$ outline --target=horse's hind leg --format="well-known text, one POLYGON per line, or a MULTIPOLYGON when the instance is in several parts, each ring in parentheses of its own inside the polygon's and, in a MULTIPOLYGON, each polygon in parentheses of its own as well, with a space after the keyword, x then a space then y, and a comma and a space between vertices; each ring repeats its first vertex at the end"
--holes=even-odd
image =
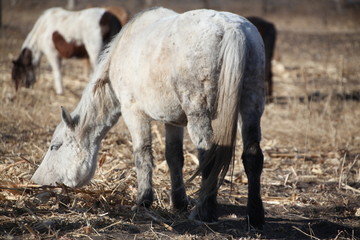
POLYGON ((184 160, 183 151, 183 128, 170 125, 166 124, 165 126, 166 132, 166 149, 165 153, 167 162, 170 170, 171 182, 171 198, 173 207, 177 210, 183 211, 187 209, 188 202, 184 185, 182 169, 183 169, 184 160))
MULTIPOLYGON (((200 220, 206 222, 214 222, 217 218, 216 214, 217 208, 217 203, 216 199, 217 191, 217 179, 211 182, 211 185, 204 184, 206 181, 210 173, 213 166, 210 164, 202 169, 202 183, 198 200, 195 208, 190 215, 190 219, 195 219, 200 220)), ((188 128, 189 134, 193 142, 196 146, 198 150, 198 156, 201 167, 204 162, 204 156, 211 147, 212 133, 211 121, 208 112, 204 110, 196 112, 194 115, 190 114, 187 115, 188 119, 188 128)))
MULTIPOLYGON (((204 167, 201 172, 202 180, 199 198, 196 205, 195 209, 191 213, 189 218, 198 220, 206 222, 212 222, 217 220, 217 183, 218 183, 217 179, 210 184, 204 184, 208 178, 213 167, 213 164, 208 164, 208 166, 204 167)), ((202 148, 198 148, 198 156, 201 167, 204 162, 204 156, 208 151, 202 148)))
POLYGON ((147 119, 143 119, 142 116, 139 116, 129 110, 129 111, 125 108, 122 113, 127 126, 130 132, 132 138, 133 144, 133 151, 134 155, 137 178, 138 187, 137 188, 137 206, 150 207, 153 201, 152 176, 153 162, 152 148, 151 129, 150 123, 147 119))
POLYGON ((263 154, 260 145, 261 132, 260 127, 260 119, 262 111, 260 106, 260 110, 253 106, 258 106, 258 104, 252 103, 246 103, 242 105, 240 112, 242 124, 243 153, 242 154, 243 163, 248 179, 248 200, 247 209, 249 220, 250 225, 256 228, 261 228, 264 223, 264 211, 262 202, 260 194, 260 177, 262 172, 263 166, 263 154))

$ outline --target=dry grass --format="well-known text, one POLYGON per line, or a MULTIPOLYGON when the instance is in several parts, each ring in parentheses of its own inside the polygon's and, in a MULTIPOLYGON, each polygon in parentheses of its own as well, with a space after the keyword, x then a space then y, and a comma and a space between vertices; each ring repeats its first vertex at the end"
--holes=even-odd
MULTIPOLYGON (((265 164, 262 180, 262 191, 266 212, 267 224, 261 234, 247 230, 245 209, 247 190, 247 180, 240 160, 241 144, 239 139, 236 152, 237 157, 233 167, 219 193, 220 211, 220 221, 214 224, 198 224, 187 220, 187 213, 182 214, 171 212, 169 197, 169 173, 164 157, 163 127, 157 123, 153 125, 154 154, 156 161, 154 180, 156 200, 152 209, 135 212, 131 211, 136 195, 136 178, 131 148, 132 144, 125 125, 121 120, 109 133, 103 143, 99 155, 99 166, 90 185, 80 189, 71 189, 64 186, 46 187, 33 185, 28 181, 44 155, 55 127, 60 120, 60 106, 64 106, 70 110, 76 106, 86 82, 83 76, 80 62, 73 60, 65 61, 64 69, 66 90, 64 96, 54 95, 51 72, 46 60, 42 62, 38 81, 33 89, 22 89, 16 94, 10 81, 11 60, 17 53, 24 37, 17 28, 7 27, 1 31, 0 42, 1 55, 0 62, 0 162, 0 238, 13 239, 23 238, 98 239, 111 238, 120 239, 267 239, 360 239, 360 156, 360 113, 359 102, 339 100, 338 96, 359 91, 359 71, 354 67, 359 57, 348 54, 345 59, 343 46, 331 43, 326 36, 311 36, 280 31, 279 40, 282 44, 277 49, 278 60, 275 64, 275 96, 285 96, 287 100, 279 99, 267 106, 262 121, 263 138, 262 145, 265 155, 265 164), (321 45, 325 38, 329 46, 336 46, 331 51, 339 53, 336 58, 321 45), (327 96, 320 100, 306 98, 316 91, 327 96), (306 52, 304 45, 310 45, 319 50, 316 54, 310 51, 306 52)), ((196 152, 188 137, 185 139, 185 175, 187 179, 197 167, 196 152)), ((199 182, 198 177, 186 187, 191 200, 196 198, 199 182)), ((341 37, 336 38, 358 49, 359 34, 355 34, 348 42, 341 37)))

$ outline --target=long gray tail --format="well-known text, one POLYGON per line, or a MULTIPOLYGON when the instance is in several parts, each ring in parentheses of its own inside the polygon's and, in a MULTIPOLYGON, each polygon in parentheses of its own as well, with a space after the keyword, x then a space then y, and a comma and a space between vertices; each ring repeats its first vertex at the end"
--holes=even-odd
POLYGON ((200 191, 200 196, 206 196, 216 190, 221 184, 229 168, 229 166, 233 158, 236 142, 237 124, 239 109, 243 75, 245 70, 245 66, 247 49, 247 41, 243 31, 236 29, 225 32, 222 40, 219 58, 219 64, 221 68, 218 86, 217 109, 217 117, 213 123, 213 143, 211 148, 204 156, 204 160, 202 166, 200 166, 199 171, 202 171, 206 168, 211 168, 210 172, 207 178, 203 180, 203 185, 200 191), (221 178, 218 180, 219 174, 221 178))

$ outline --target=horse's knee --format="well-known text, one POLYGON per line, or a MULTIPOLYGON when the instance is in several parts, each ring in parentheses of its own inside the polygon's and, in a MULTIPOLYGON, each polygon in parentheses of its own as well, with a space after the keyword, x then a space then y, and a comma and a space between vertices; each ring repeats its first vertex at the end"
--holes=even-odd
POLYGON ((246 173, 249 177, 249 175, 260 176, 261 173, 263 168, 263 159, 264 159, 262 151, 260 147, 259 143, 254 143, 244 148, 242 156, 243 162, 243 163, 246 173))
POLYGON ((54 86, 56 94, 61 95, 64 93, 64 89, 62 81, 62 76, 56 72, 56 69, 54 72, 54 86))

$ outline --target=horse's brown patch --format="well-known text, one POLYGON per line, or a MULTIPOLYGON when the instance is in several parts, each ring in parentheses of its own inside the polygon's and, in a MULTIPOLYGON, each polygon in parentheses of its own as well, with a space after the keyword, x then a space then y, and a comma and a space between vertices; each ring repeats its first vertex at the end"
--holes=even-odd
POLYGON ((99 23, 101 28, 101 32, 104 44, 107 44, 112 38, 115 35, 120 31, 122 26, 120 22, 116 16, 108 11, 105 11, 101 18, 99 23))
POLYGON ((82 45, 77 45, 73 42, 67 42, 61 34, 57 31, 55 31, 52 35, 52 39, 55 47, 59 53, 61 57, 66 58, 70 58, 74 57, 79 58, 87 58, 89 57, 85 47, 82 43, 82 45))
POLYGON ((109 6, 111 7, 106 7, 106 10, 116 16, 119 20, 122 26, 124 26, 129 20, 129 13, 125 8, 118 6, 109 6))

